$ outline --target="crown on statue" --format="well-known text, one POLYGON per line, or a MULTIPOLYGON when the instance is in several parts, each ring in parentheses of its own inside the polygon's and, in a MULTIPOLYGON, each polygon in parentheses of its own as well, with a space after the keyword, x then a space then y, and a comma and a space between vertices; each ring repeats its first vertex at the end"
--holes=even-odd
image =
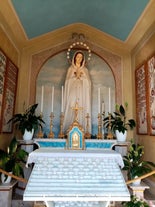
POLYGON ((71 61, 71 57, 70 56, 71 50, 78 46, 80 49, 84 49, 87 50, 88 55, 87 56, 87 61, 89 61, 91 57, 91 52, 90 47, 86 44, 85 40, 85 36, 82 34, 73 33, 72 36, 73 41, 74 41, 69 47, 67 51, 67 59, 71 61))

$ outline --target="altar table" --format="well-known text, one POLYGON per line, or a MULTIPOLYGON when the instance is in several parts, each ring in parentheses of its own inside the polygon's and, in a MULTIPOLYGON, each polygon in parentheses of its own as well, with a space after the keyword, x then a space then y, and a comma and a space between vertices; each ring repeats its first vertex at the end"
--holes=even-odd
POLYGON ((27 161, 27 165, 30 163, 35 163, 35 164, 26 187, 23 198, 26 201, 45 201, 48 206, 64 207, 69 206, 89 206, 96 207, 107 206, 110 201, 130 201, 130 194, 124 180, 120 167, 123 167, 124 165, 122 158, 120 154, 112 150, 64 150, 60 149, 55 150, 51 148, 40 148, 30 153, 27 161))

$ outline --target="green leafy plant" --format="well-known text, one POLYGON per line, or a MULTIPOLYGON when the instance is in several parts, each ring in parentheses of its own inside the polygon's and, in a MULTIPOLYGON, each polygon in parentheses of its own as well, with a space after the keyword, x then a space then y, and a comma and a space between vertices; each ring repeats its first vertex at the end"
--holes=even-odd
POLYGON ((31 106, 23 113, 19 113, 14 115, 13 116, 8 122, 8 123, 12 122, 12 123, 16 124, 17 129, 19 129, 23 135, 25 131, 26 128, 27 130, 28 131, 32 131, 33 128, 35 132, 38 128, 40 125, 42 128, 42 124, 40 123, 45 123, 42 118, 40 114, 38 117, 35 113, 36 109, 38 105, 39 104, 35 104, 31 106))
POLYGON ((110 112, 109 116, 105 117, 104 120, 104 124, 106 128, 108 128, 110 124, 111 128, 111 130, 115 133, 116 130, 118 130, 118 131, 123 133, 123 134, 129 129, 133 130, 132 129, 136 126, 136 123, 134 119, 128 119, 127 121, 126 111, 128 107, 128 103, 125 103, 125 107, 122 105, 120 105, 116 104, 116 111, 111 114, 110 112))
MULTIPOLYGON (((21 176, 24 177, 23 168, 22 163, 25 163, 26 158, 28 154, 25 150, 21 149, 15 137, 14 137, 11 142, 9 146, 7 147, 7 151, 0 149, 0 168, 8 172, 12 172, 13 174, 17 176, 21 176)), ((7 176, 6 177, 7 179, 7 176)))
POLYGON ((127 202, 122 202, 122 206, 125 207, 149 207, 149 205, 145 200, 141 199, 135 195, 131 195, 131 200, 127 202))
POLYGON ((130 144, 129 149, 127 153, 128 154, 123 157, 124 165, 124 166, 123 170, 127 170, 128 177, 129 179, 133 179, 137 176, 141 176, 152 171, 152 167, 155 167, 155 164, 152 162, 148 161, 144 161, 143 158, 144 150, 144 146, 137 144, 134 143, 132 139, 130 144))

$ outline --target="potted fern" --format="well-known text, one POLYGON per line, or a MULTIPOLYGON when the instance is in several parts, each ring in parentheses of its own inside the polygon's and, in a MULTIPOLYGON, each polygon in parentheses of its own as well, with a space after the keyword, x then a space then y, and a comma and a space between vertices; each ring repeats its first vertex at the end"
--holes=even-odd
MULTIPOLYGON (((25 150, 21 149, 15 137, 14 137, 11 142, 7 148, 7 151, 0 149, 0 168, 7 172, 11 173, 17 176, 21 176, 24 177, 23 167, 22 163, 24 163, 25 165, 26 158, 28 154, 25 150)), ((11 181, 11 177, 3 174, 2 172, 1 174, 1 181, 4 183, 9 182, 11 181)))
POLYGON ((116 111, 112 113, 111 113, 106 117, 104 119, 104 126, 108 129, 110 127, 112 131, 116 136, 119 142, 120 141, 124 141, 126 140, 127 132, 130 128, 131 131, 136 125, 136 123, 134 119, 127 119, 126 112, 128 107, 128 103, 126 101, 125 106, 116 104, 116 111), (119 137, 120 136, 122 137, 119 137))
POLYGON ((38 128, 39 126, 42 127, 42 123, 45 123, 42 118, 41 115, 36 116, 36 109, 38 105, 39 104, 35 104, 26 109, 24 113, 20 113, 13 115, 13 117, 7 122, 9 123, 11 122, 15 124, 18 130, 20 130, 22 134, 24 139, 27 140, 33 139, 32 138, 34 133, 38 128), (26 136, 28 133, 28 137, 26 136))

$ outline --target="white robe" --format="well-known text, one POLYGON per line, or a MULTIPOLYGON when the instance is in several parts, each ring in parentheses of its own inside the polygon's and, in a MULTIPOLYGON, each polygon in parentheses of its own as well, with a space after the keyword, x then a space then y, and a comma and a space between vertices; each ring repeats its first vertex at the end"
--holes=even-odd
POLYGON ((78 113, 78 121, 82 126, 86 133, 86 129, 87 121, 86 117, 87 113, 89 114, 90 118, 88 119, 89 121, 89 133, 91 133, 91 81, 89 75, 88 70, 84 65, 84 64, 79 68, 82 69, 82 74, 79 80, 76 76, 75 74, 77 70, 77 68, 73 62, 72 60, 72 64, 69 68, 67 74, 65 83, 64 98, 64 132, 66 132, 71 124, 72 124, 75 118, 75 111, 71 108, 75 106, 76 102, 77 102, 79 107, 82 107, 82 110, 79 110, 78 113))

